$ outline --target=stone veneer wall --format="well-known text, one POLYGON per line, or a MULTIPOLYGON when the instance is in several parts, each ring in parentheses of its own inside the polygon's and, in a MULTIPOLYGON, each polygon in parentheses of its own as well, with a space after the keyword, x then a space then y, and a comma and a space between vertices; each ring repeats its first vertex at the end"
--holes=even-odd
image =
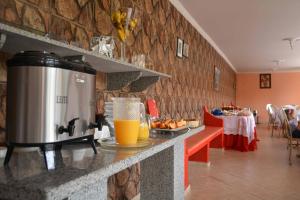
MULTIPOLYGON (((134 5, 141 11, 139 21, 141 25, 128 37, 126 50, 127 58, 139 54, 145 54, 148 58, 146 63, 148 68, 172 75, 171 79, 162 79, 145 91, 138 93, 128 93, 124 90, 111 92, 106 90, 106 75, 102 73, 97 73, 97 112, 102 114, 104 102, 112 97, 123 96, 130 96, 139 97, 144 101, 149 98, 154 98, 159 108, 161 116, 176 118, 202 118, 202 106, 206 105, 210 108, 235 101, 235 83, 236 75, 226 62, 181 14, 175 8, 168 0, 66 0, 0 0, 0 21, 34 32, 42 34, 49 33, 52 38, 73 43, 87 49, 89 48, 89 40, 94 35, 111 35, 116 36, 116 32, 110 21, 110 7, 130 6, 134 5), (175 56, 177 36, 181 38, 189 44, 189 58, 180 59, 175 56), (220 91, 213 90, 214 65, 221 70, 220 91)), ((139 164, 119 173, 109 179, 108 186, 110 193, 108 199, 132 199, 139 191, 139 164)), ((6 83, 6 69, 5 62, 9 55, 0 52, 0 131, 3 132, 5 127, 6 83)), ((118 58, 120 43, 116 40, 117 47, 114 52, 118 58)), ((4 133, 0 133, 0 143, 2 140, 4 133)))

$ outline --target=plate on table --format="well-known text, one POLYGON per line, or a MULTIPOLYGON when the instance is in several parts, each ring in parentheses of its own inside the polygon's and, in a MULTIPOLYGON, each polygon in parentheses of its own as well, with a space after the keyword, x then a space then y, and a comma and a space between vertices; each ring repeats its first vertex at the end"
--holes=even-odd
POLYGON ((141 148, 149 146, 152 144, 150 140, 149 139, 147 140, 139 141, 138 140, 136 144, 128 145, 123 145, 116 142, 115 138, 110 137, 112 138, 107 138, 99 140, 97 141, 100 143, 101 147, 118 148, 141 148))
POLYGON ((187 126, 181 126, 183 127, 179 127, 174 129, 167 129, 153 128, 152 130, 164 132, 176 132, 190 128, 187 126))

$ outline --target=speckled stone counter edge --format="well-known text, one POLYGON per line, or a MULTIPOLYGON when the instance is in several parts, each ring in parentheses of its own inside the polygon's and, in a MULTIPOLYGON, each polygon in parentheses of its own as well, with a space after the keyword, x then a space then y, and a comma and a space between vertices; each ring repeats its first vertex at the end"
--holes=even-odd
MULTIPOLYGON (((178 188, 179 186, 181 192, 183 187, 183 183, 178 185, 178 180, 182 178, 183 174, 183 143, 185 139, 201 131, 206 127, 203 126, 198 128, 190 130, 186 133, 173 138, 169 139, 162 143, 151 147, 132 156, 125 159, 102 168, 93 172, 90 172, 80 177, 67 182, 56 187, 46 188, 41 188, 37 195, 36 190, 28 190, 28 188, 24 186, 24 188, 20 188, 23 194, 17 199, 24 199, 24 197, 33 197, 38 196, 44 199, 62 199, 66 197, 73 197, 72 199, 76 199, 80 196, 80 192, 83 196, 82 190, 87 191, 83 194, 86 196, 89 194, 98 194, 98 199, 106 199, 107 191, 107 178, 112 175, 118 172, 131 166, 136 163, 144 160, 169 148, 179 149, 172 152, 174 161, 172 161, 173 165, 173 170, 174 176, 171 185, 178 188), (175 155, 179 152, 179 156, 175 155), (98 187, 91 187, 96 185, 98 187)), ((8 190, 6 194, 6 198, 10 199, 11 196, 14 200, 16 197, 16 191, 11 188, 13 190, 8 190)), ((0 191, 6 190, 8 188, 6 186, 0 184, 0 191)))
MULTIPOLYGON (((201 127, 194 129, 189 130, 188 132, 184 134, 168 140, 158 145, 156 145, 131 157, 108 166, 100 169, 94 172, 90 173, 85 176, 79 178, 62 185, 59 186, 60 189, 56 188, 52 188, 52 190, 47 192, 56 193, 59 191, 63 192, 65 196, 66 190, 64 189, 74 186, 75 183, 76 187, 82 186, 83 187, 93 184, 99 181, 99 179, 107 178, 112 175, 118 172, 131 166, 136 163, 141 161, 154 155, 178 143, 183 145, 183 140, 201 131, 206 127, 202 126, 201 127)), ((182 168, 178 171, 183 172, 183 159, 182 161, 182 168)), ((178 184, 177 180, 175 183, 178 184)), ((183 173, 182 174, 183 177, 183 173)))

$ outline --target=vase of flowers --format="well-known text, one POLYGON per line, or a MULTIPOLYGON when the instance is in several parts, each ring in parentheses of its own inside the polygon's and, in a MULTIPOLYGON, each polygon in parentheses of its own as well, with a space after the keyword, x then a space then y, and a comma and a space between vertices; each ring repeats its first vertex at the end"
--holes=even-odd
POLYGON ((129 32, 134 30, 136 27, 138 23, 138 21, 136 17, 137 15, 137 10, 133 10, 133 8, 121 8, 111 13, 113 14, 112 15, 111 17, 114 27, 116 28, 118 37, 121 43, 120 48, 120 60, 125 61, 127 61, 126 57, 125 46, 125 42, 127 38, 129 32))

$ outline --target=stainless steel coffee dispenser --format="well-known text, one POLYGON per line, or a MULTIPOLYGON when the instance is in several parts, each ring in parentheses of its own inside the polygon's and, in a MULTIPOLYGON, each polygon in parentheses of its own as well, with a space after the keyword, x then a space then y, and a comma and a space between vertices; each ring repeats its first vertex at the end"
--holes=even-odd
POLYGON ((7 62, 8 70, 7 119, 7 144, 8 148, 5 160, 5 166, 9 161, 13 150, 15 146, 39 146, 44 153, 47 166, 47 155, 45 151, 60 148, 63 143, 84 139, 90 142, 93 148, 95 153, 97 153, 93 138, 94 128, 101 125, 95 123, 95 79, 96 71, 83 62, 76 62, 64 59, 52 53, 34 51, 20 52, 7 62))

